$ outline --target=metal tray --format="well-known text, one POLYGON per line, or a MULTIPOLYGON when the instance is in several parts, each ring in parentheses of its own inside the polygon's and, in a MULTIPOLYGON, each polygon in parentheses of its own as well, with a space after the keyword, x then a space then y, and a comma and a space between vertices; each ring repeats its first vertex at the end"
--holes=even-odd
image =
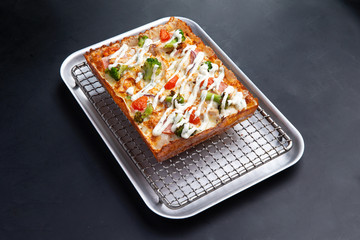
POLYGON ((65 59, 60 70, 61 77, 100 135, 148 207, 156 213, 166 218, 184 218, 192 216, 275 174, 296 163, 302 155, 304 150, 303 138, 296 129, 276 108, 206 33, 198 24, 188 18, 178 17, 189 25, 195 34, 201 38, 205 44, 211 47, 223 62, 259 100, 259 107, 252 117, 229 130, 204 142, 177 156, 158 164, 152 154, 135 130, 90 70, 84 59, 83 54, 91 48, 93 49, 128 36, 135 35, 151 27, 166 23, 170 17, 166 17, 75 52, 65 59))

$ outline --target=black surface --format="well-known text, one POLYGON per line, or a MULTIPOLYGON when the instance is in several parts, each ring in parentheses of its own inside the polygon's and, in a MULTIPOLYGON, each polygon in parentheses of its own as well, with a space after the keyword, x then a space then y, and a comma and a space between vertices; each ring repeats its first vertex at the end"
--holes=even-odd
POLYGON ((189 1, 164 2, 160 1, 103 1, 54 1, 17 1, 1 2, 0 86, 0 157, 0 239, 360 239, 360 140, 359 136, 360 128, 360 2, 341 0, 317 1, 203 1, 196 3, 189 1), (59 69, 63 60, 74 51, 162 17, 173 15, 188 17, 199 23, 220 46, 294 125, 303 135, 306 147, 302 159, 293 167, 251 188, 192 218, 183 220, 170 220, 157 216, 146 207, 105 145, 60 78, 59 69))

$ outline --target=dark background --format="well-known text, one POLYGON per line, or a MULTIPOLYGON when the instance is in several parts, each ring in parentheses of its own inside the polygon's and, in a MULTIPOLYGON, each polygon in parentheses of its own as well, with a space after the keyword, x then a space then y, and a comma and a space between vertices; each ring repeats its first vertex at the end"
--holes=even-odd
POLYGON ((270 0, 238 1, 143 1, 38 1, 1 1, 0 88, 0 239, 360 239, 360 111, 360 5, 358 1, 343 0, 313 1, 270 0), (59 76, 60 63, 72 52, 157 19, 172 15, 188 17, 198 23, 300 131, 305 141, 305 152, 299 163, 287 170, 189 219, 171 220, 157 216, 147 208, 59 76))

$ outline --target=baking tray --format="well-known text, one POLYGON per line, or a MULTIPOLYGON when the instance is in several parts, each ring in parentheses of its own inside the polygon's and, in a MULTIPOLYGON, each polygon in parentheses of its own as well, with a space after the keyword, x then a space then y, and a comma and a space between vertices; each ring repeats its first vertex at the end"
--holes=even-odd
POLYGON ((100 83, 92 73, 85 61, 83 54, 91 48, 95 49, 101 46, 144 31, 150 28, 167 22, 170 17, 166 17, 85 48, 75 52, 66 58, 61 67, 60 73, 63 80, 116 159, 143 200, 150 209, 161 216, 169 218, 184 218, 192 216, 295 164, 302 156, 304 149, 304 144, 302 136, 297 130, 219 47, 198 24, 188 18, 178 17, 189 25, 195 34, 201 38, 205 44, 211 47, 222 61, 259 100, 259 107, 253 116, 247 120, 240 123, 231 129, 200 144, 179 155, 161 163, 157 163, 152 154, 138 134, 100 83))

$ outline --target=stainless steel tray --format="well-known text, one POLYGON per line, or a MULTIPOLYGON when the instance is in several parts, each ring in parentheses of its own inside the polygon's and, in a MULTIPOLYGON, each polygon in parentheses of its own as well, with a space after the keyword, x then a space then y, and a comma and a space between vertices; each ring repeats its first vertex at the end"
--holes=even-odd
POLYGON ((215 51, 217 55, 223 62, 259 100, 259 108, 252 117, 231 129, 200 144, 184 153, 162 163, 157 163, 152 154, 135 130, 90 70, 84 59, 83 54, 91 48, 93 49, 128 36, 135 35, 151 27, 166 23, 170 19, 166 17, 75 52, 65 59, 60 70, 61 77, 112 153, 148 207, 156 213, 166 218, 184 218, 192 216, 275 174, 296 163, 302 155, 304 150, 303 138, 296 129, 276 108, 206 33, 198 24, 191 20, 183 17, 177 17, 184 21, 192 28, 193 32, 215 51))

